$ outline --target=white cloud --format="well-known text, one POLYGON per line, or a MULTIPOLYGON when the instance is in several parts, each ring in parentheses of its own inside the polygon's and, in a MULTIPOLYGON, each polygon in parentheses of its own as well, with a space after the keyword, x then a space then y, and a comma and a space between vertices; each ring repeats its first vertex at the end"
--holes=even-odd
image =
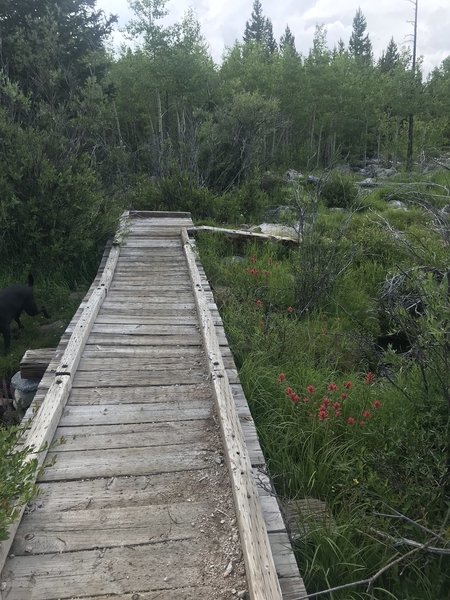
MULTIPOLYGON (((278 40, 288 24, 295 37, 298 50, 303 53, 307 53, 312 43, 312 38, 316 23, 324 23, 327 29, 329 46, 333 47, 341 36, 347 44, 352 30, 352 21, 359 5, 367 21, 367 30, 371 38, 376 58, 385 49, 392 35, 399 46, 406 45, 412 32, 411 22, 414 16, 414 8, 409 0, 376 0, 281 0, 271 3, 267 0, 262 0, 263 13, 272 20, 275 36, 278 40)), ((169 12, 169 22, 179 21, 189 7, 193 8, 201 26, 202 32, 209 44, 214 61, 220 62, 225 47, 231 47, 236 39, 242 39, 246 21, 250 18, 254 0, 168 0, 166 7, 169 12)), ((450 54, 450 13, 449 0, 419 0, 418 35, 418 54, 424 56, 424 70, 428 72, 450 54)), ((105 12, 119 15, 119 25, 122 26, 133 17, 126 0, 97 0, 97 6, 105 12)))

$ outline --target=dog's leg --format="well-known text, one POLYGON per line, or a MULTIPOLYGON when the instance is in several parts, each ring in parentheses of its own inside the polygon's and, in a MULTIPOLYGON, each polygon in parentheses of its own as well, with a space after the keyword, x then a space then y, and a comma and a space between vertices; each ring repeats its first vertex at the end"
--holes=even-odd
POLYGON ((11 338, 9 326, 6 325, 0 329, 0 331, 3 335, 4 339, 4 351, 5 355, 9 353, 10 347, 11 338))
POLYGON ((23 324, 21 323, 20 318, 21 311, 19 311, 15 316, 14 318, 20 330, 21 329, 23 328, 23 324))
POLYGON ((39 309, 35 303, 33 302, 24 307, 25 312, 30 316, 36 316, 40 314, 43 314, 45 318, 50 318, 50 316, 47 311, 45 307, 43 306, 39 309))

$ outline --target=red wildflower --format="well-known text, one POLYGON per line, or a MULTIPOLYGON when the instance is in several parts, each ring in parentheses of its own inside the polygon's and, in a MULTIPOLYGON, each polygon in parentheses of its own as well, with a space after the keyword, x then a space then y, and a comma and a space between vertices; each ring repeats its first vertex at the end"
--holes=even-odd
POLYGON ((335 392, 339 389, 338 388, 337 384, 333 383, 329 383, 327 387, 328 391, 335 392))
POLYGON ((347 422, 348 425, 354 425, 356 423, 356 419, 350 416, 351 417, 348 417, 346 422, 347 422))
POLYGON ((378 400, 374 400, 372 404, 373 408, 377 409, 381 408, 382 405, 380 401, 378 400))
POLYGON ((294 392, 292 388, 291 387, 287 387, 285 391, 286 395, 291 396, 294 392))
POLYGON ((352 385, 352 381, 347 381, 343 383, 343 386, 347 389, 351 389, 353 384, 352 385))
POLYGON ((372 416, 371 412, 369 410, 365 410, 364 412, 363 410, 362 416, 366 419, 370 419, 372 416))
POLYGON ((310 400, 308 397, 304 397, 304 399, 303 399, 305 404, 309 404, 310 400))
POLYGON ((338 410, 335 411, 335 416, 338 417, 339 417, 343 414, 338 410))
POLYGON ((284 373, 280 373, 278 376, 277 381, 277 383, 281 383, 286 380, 286 375, 284 373))
POLYGON ((342 394, 341 392, 340 399, 343 400, 344 400, 348 398, 348 394, 344 392, 342 394))
POLYGON ((263 302, 259 299, 256 300, 256 305, 258 308, 262 308, 263 306, 263 302))
POLYGON ((334 402, 332 406, 335 411, 339 410, 341 407, 340 403, 338 402, 334 402))
POLYGON ((314 386, 310 385, 309 384, 306 388, 307 393, 310 394, 314 394, 316 392, 316 388, 314 386))
POLYGON ((325 410, 321 410, 323 409, 319 410, 318 415, 319 420, 322 421, 328 418, 329 416, 328 412, 325 410))
POLYGON ((291 314, 293 313, 295 309, 291 306, 290 305, 287 309, 287 312, 291 314))
POLYGON ((292 401, 296 406, 300 401, 301 400, 300 397, 296 394, 294 393, 290 395, 291 402, 292 401))
POLYGON ((329 398, 325 397, 322 400, 322 406, 327 407, 329 406, 331 402, 329 398))
POLYGON ((366 384, 370 384, 374 382, 375 376, 373 372, 369 372, 365 374, 364 379, 364 383, 366 384))
POLYGON ((252 255, 250 258, 250 262, 255 263, 257 262, 257 257, 256 255, 252 255))

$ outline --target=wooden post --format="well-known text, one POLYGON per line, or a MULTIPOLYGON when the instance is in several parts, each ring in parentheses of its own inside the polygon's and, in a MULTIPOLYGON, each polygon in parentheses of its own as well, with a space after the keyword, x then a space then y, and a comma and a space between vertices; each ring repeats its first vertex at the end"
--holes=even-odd
POLYGON ((213 387, 223 442, 226 462, 229 470, 235 507, 245 565, 249 595, 251 600, 282 600, 282 595, 255 482, 253 478, 251 465, 227 375, 224 365, 215 329, 193 251, 190 245, 187 230, 183 227, 181 236, 195 297, 196 304, 203 336, 203 340, 213 387))

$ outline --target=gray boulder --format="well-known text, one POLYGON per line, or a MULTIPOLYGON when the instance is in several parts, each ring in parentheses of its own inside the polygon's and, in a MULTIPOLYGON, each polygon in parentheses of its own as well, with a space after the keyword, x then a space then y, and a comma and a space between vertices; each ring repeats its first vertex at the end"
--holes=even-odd
POLYGON ((285 174, 285 179, 288 181, 295 181, 300 180, 304 178, 303 174, 293 169, 289 169, 285 174))
POLYGON ((21 377, 21 374, 19 370, 11 379, 11 384, 14 389, 14 398, 13 405, 16 410, 25 411, 30 405, 35 395, 41 379, 25 379, 21 377))
POLYGON ((408 208, 404 202, 397 200, 392 200, 387 203, 388 208, 389 207, 394 209, 407 211, 409 209, 408 208))

